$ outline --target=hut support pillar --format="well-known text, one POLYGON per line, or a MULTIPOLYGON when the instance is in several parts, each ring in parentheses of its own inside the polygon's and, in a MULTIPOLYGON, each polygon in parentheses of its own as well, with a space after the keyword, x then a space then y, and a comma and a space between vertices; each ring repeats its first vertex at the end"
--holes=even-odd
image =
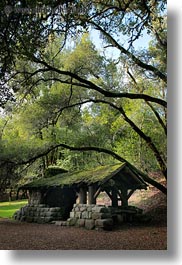
POLYGON ((112 206, 114 207, 118 207, 118 201, 117 190, 113 188, 112 191, 112 206))
POLYGON ((94 196, 96 189, 94 185, 90 185, 88 188, 88 204, 96 204, 96 197, 94 197, 94 196))
POLYGON ((81 204, 86 204, 87 202, 87 192, 85 187, 80 187, 79 194, 78 192, 79 202, 81 204))
POLYGON ((130 191, 127 196, 127 199, 129 199, 135 191, 135 189, 134 189, 130 190, 130 191))
POLYGON ((121 194, 122 206, 128 206, 128 193, 126 188, 122 188, 121 190, 121 194))

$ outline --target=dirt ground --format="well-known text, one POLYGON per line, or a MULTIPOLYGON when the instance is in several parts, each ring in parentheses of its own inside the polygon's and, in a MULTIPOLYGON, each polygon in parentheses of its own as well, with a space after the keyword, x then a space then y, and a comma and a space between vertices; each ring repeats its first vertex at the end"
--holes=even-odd
POLYGON ((87 230, 83 228, 57 226, 53 224, 20 223, 16 221, 5 219, 0 219, 0 249, 3 250, 167 250, 167 205, 166 196, 152 188, 146 193, 140 194, 136 194, 134 198, 133 204, 142 208, 148 214, 152 217, 152 222, 145 224, 130 224, 124 225, 112 231, 103 231, 87 230), (140 197, 140 200, 136 200, 140 197))
POLYGON ((51 224, 43 224, 21 223, 4 219, 0 221, 0 249, 3 250, 71 250, 165 250, 167 246, 166 226, 134 226, 128 225, 113 231, 102 231, 88 230, 80 228, 64 227, 51 224))

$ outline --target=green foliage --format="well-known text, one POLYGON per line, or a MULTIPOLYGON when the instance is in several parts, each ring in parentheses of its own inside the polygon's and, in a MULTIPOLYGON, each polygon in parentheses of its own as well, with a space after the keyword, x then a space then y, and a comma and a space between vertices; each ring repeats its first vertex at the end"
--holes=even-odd
MULTIPOLYGON (((166 162, 166 137, 165 133, 166 119, 166 111, 163 106, 152 101, 146 101, 144 97, 140 99, 131 98, 127 95, 149 96, 153 98, 166 100, 166 83, 164 82, 166 73, 166 30, 165 1, 101 1, 97 2, 84 0, 74 3, 75 7, 86 8, 84 14, 73 9, 62 17, 62 23, 60 23, 60 14, 48 14, 47 18, 32 18, 30 14, 19 16, 21 27, 15 29, 13 25, 19 19, 12 14, 1 25, 7 34, 0 44, 1 48, 0 73, 3 78, 1 83, 0 102, 4 108, 0 120, 0 159, 1 179, 10 186, 8 179, 12 179, 12 172, 16 172, 22 182, 36 175, 41 178, 48 166, 57 166, 70 170, 80 170, 113 163, 113 158, 103 153, 72 152, 62 148, 50 149, 61 142, 76 147, 89 146, 101 147, 114 151, 141 169, 147 171, 162 169, 158 157, 159 156, 166 162), (135 51, 135 42, 147 29, 152 38, 148 48, 135 51), (90 33, 91 27, 100 31, 100 38, 101 52, 98 51, 90 39, 90 33), (11 95, 4 95, 7 86, 17 102, 10 102, 11 95), (108 48, 112 48, 117 59, 107 55, 108 48), (126 45, 122 41, 122 37, 128 38, 129 48, 125 50, 126 45), (125 94, 125 98, 121 97, 121 93, 125 94)), ((55 7, 52 2, 46 1, 45 6, 51 8, 55 7)), ((25 1, 17 1, 20 7, 26 5, 25 1)), ((30 4, 33 8, 36 4, 35 0, 30 4)))

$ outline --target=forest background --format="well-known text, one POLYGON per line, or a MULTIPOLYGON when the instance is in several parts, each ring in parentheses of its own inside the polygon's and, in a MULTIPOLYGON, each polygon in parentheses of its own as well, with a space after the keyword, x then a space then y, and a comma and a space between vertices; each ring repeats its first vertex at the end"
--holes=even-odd
POLYGON ((7 6, 6 0, 1 2, 0 73, 1 77, 0 104, 1 109, 0 126, 0 168, 1 172, 0 187, 0 194, 7 189, 43 176, 47 167, 52 166, 58 166, 70 170, 80 170, 94 167, 98 165, 112 164, 118 161, 125 162, 143 177, 145 181, 156 187, 164 193, 168 192, 166 187, 152 177, 152 172, 157 172, 165 181, 167 177, 167 156, 166 152, 167 118, 166 104, 167 84, 166 59, 167 47, 167 23, 166 0, 156 1, 68 1, 46 1, 42 3, 35 1, 10 1, 7 6), (147 35, 150 40, 148 45, 139 46, 147 35), (97 42, 93 40, 96 35, 97 42))

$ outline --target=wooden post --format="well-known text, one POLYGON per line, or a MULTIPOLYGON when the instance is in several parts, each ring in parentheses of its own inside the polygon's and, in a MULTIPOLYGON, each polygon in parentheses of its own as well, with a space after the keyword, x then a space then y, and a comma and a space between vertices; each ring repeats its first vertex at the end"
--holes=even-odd
POLYGON ((122 198, 122 206, 128 206, 128 193, 126 188, 122 188, 121 191, 122 195, 121 200, 122 198))
POLYGON ((96 204, 96 198, 94 197, 95 191, 95 186, 94 185, 90 185, 88 188, 88 204, 96 204))
POLYGON ((112 191, 112 206, 114 207, 118 207, 118 201, 117 190, 113 188, 112 191))
POLYGON ((79 202, 81 204, 86 204, 87 202, 87 192, 85 187, 80 187, 79 194, 78 192, 79 202))
POLYGON ((128 200, 131 196, 136 190, 134 188, 132 191, 131 189, 127 196, 127 198, 128 200))

